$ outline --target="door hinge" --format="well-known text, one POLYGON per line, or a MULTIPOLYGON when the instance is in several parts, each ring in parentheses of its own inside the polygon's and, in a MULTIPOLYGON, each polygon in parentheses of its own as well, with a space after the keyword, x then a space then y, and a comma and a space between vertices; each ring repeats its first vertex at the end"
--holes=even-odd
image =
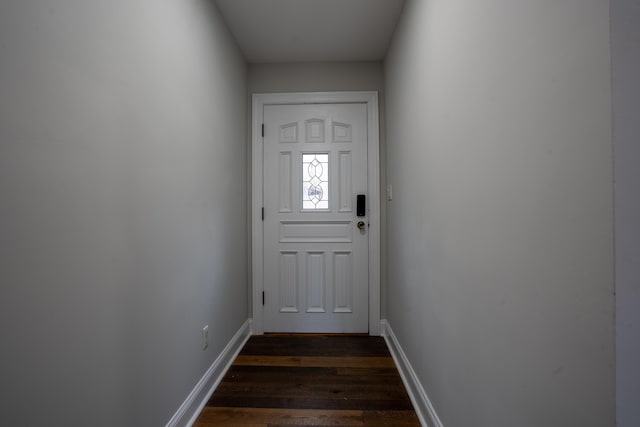
POLYGON ((265 303, 265 293, 263 290, 262 295, 262 304, 264 307, 265 303))
POLYGON ((261 216, 263 222, 264 220, 264 207, 262 207, 261 212, 261 216))
POLYGON ((261 131, 261 132, 263 139, 265 135, 265 126, 266 125, 262 124, 261 131))

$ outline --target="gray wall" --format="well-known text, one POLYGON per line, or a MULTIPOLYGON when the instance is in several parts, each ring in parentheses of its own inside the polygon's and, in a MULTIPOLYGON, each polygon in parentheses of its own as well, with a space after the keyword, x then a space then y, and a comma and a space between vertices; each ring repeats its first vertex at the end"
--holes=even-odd
POLYGON ((640 85, 638 79, 640 75, 640 4, 635 0, 612 0, 612 21, 611 41, 612 51, 613 127, 615 160, 616 286, 616 319, 617 419, 619 427, 634 427, 640 425, 640 299, 640 136, 640 123, 638 119, 640 111, 640 85))
POLYGON ((389 273, 388 319, 445 427, 613 426, 614 411, 613 197, 608 0, 528 1, 408 0, 385 63, 388 155, 388 182, 394 185, 394 199, 388 206, 389 273))
MULTIPOLYGON (((249 109, 253 93, 304 92, 347 91, 379 91, 380 139, 381 161, 380 169, 381 193, 381 200, 385 200, 386 194, 386 188, 383 184, 386 179, 386 171, 384 157, 386 151, 384 97, 384 80, 382 62, 333 62, 329 63, 294 63, 272 64, 253 64, 249 66, 248 77, 249 109)), ((383 319, 386 313, 386 207, 383 203, 381 207, 381 312, 383 319)), ((248 143, 251 147, 251 112, 248 110, 248 143)), ((249 153, 248 164, 251 171, 251 159, 249 153)))
POLYGON ((0 3, 0 321, 2 343, 0 371, 0 425, 105 426, 161 426, 167 422, 247 317, 245 122, 246 67, 216 10, 205 0, 136 1, 36 0, 5 0, 0 3), (210 346, 205 352, 200 349, 200 329, 209 323, 210 346))

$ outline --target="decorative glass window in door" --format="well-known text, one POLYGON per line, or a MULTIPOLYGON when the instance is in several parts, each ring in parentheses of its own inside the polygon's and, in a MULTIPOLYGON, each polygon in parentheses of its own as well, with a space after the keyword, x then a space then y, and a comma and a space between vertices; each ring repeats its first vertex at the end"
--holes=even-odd
POLYGON ((329 207, 329 153, 307 153, 302 155, 302 206, 303 210, 327 210, 329 207))

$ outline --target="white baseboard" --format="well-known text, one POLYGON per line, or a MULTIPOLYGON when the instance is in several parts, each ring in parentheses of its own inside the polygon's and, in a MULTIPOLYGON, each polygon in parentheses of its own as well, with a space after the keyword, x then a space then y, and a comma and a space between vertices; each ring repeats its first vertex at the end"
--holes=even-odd
POLYGON ((166 425, 166 427, 175 427, 182 426, 189 427, 193 424, 211 396, 251 334, 251 319, 248 319, 235 334, 216 359, 166 425))
POLYGON ((381 320, 381 331, 394 360, 421 424, 425 427, 444 427, 436 413, 414 370, 406 356, 389 324, 386 320, 381 320))

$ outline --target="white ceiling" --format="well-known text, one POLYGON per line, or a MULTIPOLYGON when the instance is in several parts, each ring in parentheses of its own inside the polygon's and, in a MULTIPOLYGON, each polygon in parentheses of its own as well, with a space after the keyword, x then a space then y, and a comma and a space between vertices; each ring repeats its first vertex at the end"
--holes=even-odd
POLYGON ((329 61, 370 61, 383 59, 405 0, 216 0, 218 7, 247 61, 253 63, 329 61))

